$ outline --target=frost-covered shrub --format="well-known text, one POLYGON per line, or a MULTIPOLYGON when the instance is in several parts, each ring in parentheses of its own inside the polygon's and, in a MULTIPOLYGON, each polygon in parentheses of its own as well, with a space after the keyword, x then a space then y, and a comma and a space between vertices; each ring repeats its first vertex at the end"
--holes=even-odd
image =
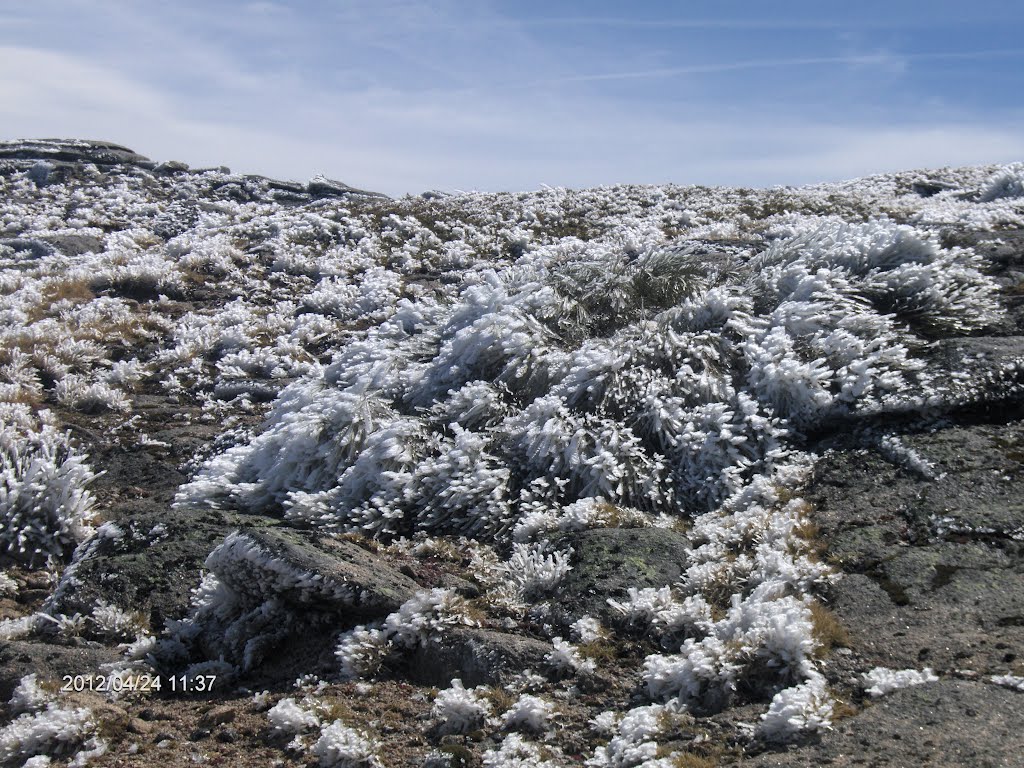
POLYGON ((15 689, 9 702, 12 713, 17 715, 28 712, 37 712, 44 708, 52 700, 52 696, 38 684, 37 675, 33 673, 22 677, 15 689))
POLYGON ((221 277, 230 275, 236 271, 235 263, 244 259, 244 254, 232 244, 227 236, 222 234, 198 238, 183 234, 166 242, 166 253, 176 261, 179 267, 221 277))
POLYGON ((688 634, 705 634, 713 624, 711 607, 703 597, 695 594, 679 601, 668 586, 657 589, 651 588, 628 588, 628 600, 620 602, 609 598, 608 603, 620 615, 627 626, 653 632, 656 636, 676 639, 680 641, 688 634))
POLYGON ((505 736, 498 748, 486 750, 482 757, 483 768, 556 768, 560 764, 546 759, 539 746, 524 739, 518 734, 513 733, 505 736))
POLYGON ((767 712, 763 715, 759 728, 759 734, 766 739, 772 741, 783 741, 801 733, 817 731, 830 726, 832 713, 832 699, 827 690, 824 678, 820 673, 814 672, 806 682, 783 690, 774 696, 767 712))
POLYGON ((777 595, 786 587, 765 582, 744 600, 736 593, 725 617, 707 627, 710 634, 702 639, 687 638, 676 655, 649 655, 645 662, 644 679, 653 698, 715 711, 728 704, 740 683, 753 690, 771 690, 781 684, 797 682, 813 671, 811 657, 816 646, 809 607, 798 599, 777 595))
POLYGON ((40 634, 57 636, 64 639, 80 637, 85 633, 89 623, 88 618, 79 613, 69 615, 60 613, 51 614, 44 612, 35 613, 36 622, 35 631, 40 634))
POLYGON ((533 732, 539 732, 544 730, 554 710, 553 704, 539 697, 523 693, 516 701, 502 716, 502 723, 505 728, 513 730, 523 730, 533 732))
POLYGON ((101 600, 93 609, 90 621, 94 633, 106 641, 126 641, 133 640, 143 632, 139 616, 128 612, 101 600))
POLYGON ((674 698, 687 702, 698 702, 710 708, 721 706, 735 689, 735 681, 739 665, 732 661, 730 650, 717 637, 711 636, 698 641, 691 638, 686 640, 676 656, 651 655, 647 657, 644 667, 644 678, 650 695, 656 699, 668 700, 674 698))
POLYGON ((466 689, 460 679, 452 679, 450 688, 440 691, 435 699, 431 714, 440 721, 440 730, 445 733, 466 733, 480 727, 491 710, 491 704, 478 693, 477 689, 466 689))
POLYGON ((95 732, 96 724, 91 711, 85 708, 71 709, 62 708, 55 704, 50 704, 46 709, 22 714, 0 729, 0 765, 13 765, 20 764, 36 755, 59 757, 73 754, 79 750, 95 732))
POLYGON ((0 572, 0 597, 10 597, 17 594, 18 590, 18 582, 9 576, 7 572, 0 572))
POLYGON ((553 284, 558 290, 578 303, 579 322, 589 333, 602 336, 626 322, 630 316, 645 309, 669 307, 707 287, 717 276, 708 263, 682 249, 651 247, 630 242, 624 250, 609 257, 571 258, 552 264, 553 284))
POLYGON ((92 532, 91 524, 94 518, 94 500, 87 487, 96 476, 83 455, 70 445, 69 436, 44 421, 40 423, 22 406, 0 407, 0 540, 0 550, 22 561, 36 566, 50 557, 63 558, 92 532))
POLYGON ((92 284, 96 290, 112 289, 133 296, 143 297, 159 293, 178 294, 182 292, 182 275, 171 260, 152 252, 132 253, 136 245, 122 236, 122 241, 111 248, 114 264, 100 271, 93 279, 92 284))
POLYGON ((867 694, 873 697, 878 697, 902 688, 934 682, 940 678, 929 667, 922 670, 907 669, 903 670, 894 670, 883 667, 876 667, 863 675, 863 685, 867 694))
POLYGON ((906 388, 914 368, 898 330, 886 316, 888 312, 916 327, 956 334, 978 329, 997 320, 999 313, 992 282, 980 275, 978 258, 964 252, 940 249, 934 240, 907 226, 882 220, 859 224, 825 222, 772 245, 757 261, 760 273, 754 288, 757 299, 774 308, 769 325, 747 342, 747 354, 752 363, 750 381, 760 397, 769 399, 782 414, 802 422, 864 399, 897 394, 906 388), (796 344, 805 350, 798 355, 796 344))
POLYGON ((321 313, 335 316, 343 320, 366 319, 380 322, 394 312, 402 287, 401 275, 378 266, 370 269, 355 278, 347 276, 322 280, 311 293, 303 298, 303 304, 307 307, 321 313))
POLYGON ((989 179, 982 191, 979 199, 984 203, 1006 198, 1017 198, 1024 197, 1024 163, 1014 163, 1003 168, 989 179))
POLYGON ((113 411, 126 411, 130 409, 130 402, 123 392, 102 381, 88 381, 85 377, 73 374, 69 374, 56 383, 55 395, 59 403, 68 408, 91 414, 113 411))
POLYGON ((504 568, 508 577, 519 589, 527 600, 550 594, 554 591, 571 569, 570 561, 571 551, 556 550, 550 553, 546 545, 529 545, 517 543, 513 545, 512 553, 504 568))
POLYGON ((787 596, 772 598, 776 588, 772 585, 763 585, 745 600, 734 594, 731 607, 724 619, 715 624, 715 633, 724 640, 742 643, 738 653, 750 660, 750 672, 769 675, 772 680, 787 680, 800 677, 806 672, 816 645, 813 635, 813 624, 809 606, 801 600, 787 596))
POLYGON ((159 641, 156 636, 147 634, 143 631, 138 633, 133 641, 125 643, 121 646, 124 651, 124 658, 128 661, 141 661, 145 660, 153 654, 157 649, 159 641))
POLYGON ((302 733, 313 729, 320 725, 320 718, 314 708, 306 706, 290 697, 282 699, 267 712, 268 719, 276 732, 292 735, 302 733))
POLYGON ((620 719, 620 713, 613 711, 603 711, 590 720, 590 724, 595 733, 604 736, 612 734, 615 730, 620 719))
POLYGON ((570 636, 571 640, 577 643, 591 643, 602 639, 606 637, 606 633, 599 620, 590 616, 584 616, 579 619, 570 625, 570 636))
POLYGON ((561 531, 573 531, 605 527, 647 527, 652 525, 651 517, 639 510, 625 507, 616 507, 599 496, 582 498, 559 509, 540 504, 523 516, 513 529, 513 540, 518 543, 533 541, 547 533, 561 531))
POLYGON ((585 763, 591 768, 633 768, 637 766, 655 766, 658 749, 657 737, 664 729, 675 710, 663 705, 649 705, 631 709, 611 724, 612 718, 605 718, 608 727, 614 727, 614 734, 607 744, 596 749, 593 757, 585 763))
POLYGON ((545 657, 545 661, 549 668, 557 675, 573 675, 581 673, 593 672, 596 668, 596 663, 591 659, 585 659, 579 652, 577 647, 560 637, 555 637, 552 641, 553 648, 545 657))
POLYGON ((378 768, 380 764, 376 756, 376 745, 362 732, 347 726, 340 720, 335 720, 323 728, 311 751, 319 760, 319 764, 325 768, 378 768))
POLYGON ((39 623, 39 617, 35 614, 13 619, 6 619, 0 620, 0 640, 9 641, 22 639, 30 636, 37 631, 39 623))
POLYGON ((389 654, 396 651, 411 650, 441 635, 447 628, 474 623, 467 615, 464 601, 451 590, 437 588, 419 592, 400 606, 399 610, 388 615, 380 626, 359 626, 342 634, 335 651, 343 677, 350 679, 373 674, 389 654))
POLYGON ((391 644, 384 630, 360 625, 342 634, 335 650, 335 655, 339 663, 340 672, 344 679, 354 679, 374 674, 391 651, 391 644))
POLYGON ((791 422, 802 428, 841 413, 905 406, 919 382, 921 363, 910 354, 919 334, 972 332, 999 317, 992 284, 969 253, 941 248, 932 236, 885 219, 859 224, 806 216, 744 267, 664 245, 647 230, 626 230, 590 243, 568 239, 532 250, 514 264, 472 271, 451 303, 399 300, 393 315, 339 350, 332 362, 282 391, 261 434, 214 457, 180 492, 176 503, 238 507, 255 511, 284 510, 284 516, 333 531, 355 531, 387 539, 419 532, 527 542, 549 532, 606 523, 596 499, 643 516, 688 516, 716 509, 758 475, 772 472, 792 449, 791 422))
POLYGON ((388 615, 384 622, 383 628, 388 640, 403 648, 413 648, 430 638, 439 635, 447 628, 472 623, 466 613, 465 601, 450 589, 437 588, 419 592, 399 607, 398 611, 388 615))

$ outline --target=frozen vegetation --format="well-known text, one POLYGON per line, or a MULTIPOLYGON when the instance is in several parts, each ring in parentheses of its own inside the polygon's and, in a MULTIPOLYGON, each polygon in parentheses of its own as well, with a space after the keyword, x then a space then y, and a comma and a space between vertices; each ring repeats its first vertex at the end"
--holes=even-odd
MULTIPOLYGON (((815 555, 809 505, 799 496, 819 457, 807 451, 804 436, 841 421, 944 411, 970 386, 938 377, 926 362, 932 340, 980 333, 1003 320, 996 287, 975 251, 942 240, 942 226, 987 231, 1024 226, 1021 166, 941 172, 939 190, 923 196, 915 174, 888 175, 839 184, 762 191, 676 186, 409 197, 397 201, 355 194, 310 199, 265 179, 216 172, 162 173, 141 167, 113 173, 85 163, 65 182, 35 166, 0 176, 0 549, 20 567, 63 572, 57 596, 75 591, 77 566, 102 548, 143 533, 106 527, 89 539, 104 516, 92 490, 98 474, 65 423, 100 418, 112 441, 130 450, 155 444, 139 427, 138 403, 157 396, 179 407, 179 425, 212 425, 221 434, 193 460, 173 502, 176 513, 249 515, 328 538, 360 541, 398 557, 458 561, 479 591, 422 587, 374 618, 359 614, 368 597, 352 583, 297 566, 243 530, 212 542, 188 612, 148 631, 137 616, 102 601, 78 617, 47 611, 0 626, 7 639, 62 631, 125 647, 124 675, 166 670, 244 680, 298 630, 331 634, 337 682, 373 681, 454 632, 484 626, 539 635, 550 650, 501 700, 454 678, 434 694, 427 724, 441 734, 491 733, 483 765, 566 766, 564 754, 538 743, 559 724, 553 691, 588 685, 606 661, 594 650, 630 638, 650 647, 631 669, 641 701, 590 712, 600 742, 583 757, 590 766, 663 768, 686 751, 658 746, 685 719, 756 703, 746 739, 782 743, 830 728, 836 709, 814 611, 837 571, 815 555), (581 614, 546 623, 574 560, 562 534, 616 526, 671 530, 686 536, 678 580, 609 600, 610 621, 581 614)), ((377 736, 330 711, 312 695, 282 698, 265 714, 271 730, 323 766, 379 766, 377 736)), ((10 703, 16 718, 0 734, 0 762, 96 746, 89 714, 59 708, 27 677, 10 703)), ((936 679, 929 671, 875 669, 863 678, 870 696, 936 679)), ((894 436, 882 435, 877 450, 926 478, 935 468, 894 436)), ((168 532, 155 526, 144 534, 159 542, 168 532)))

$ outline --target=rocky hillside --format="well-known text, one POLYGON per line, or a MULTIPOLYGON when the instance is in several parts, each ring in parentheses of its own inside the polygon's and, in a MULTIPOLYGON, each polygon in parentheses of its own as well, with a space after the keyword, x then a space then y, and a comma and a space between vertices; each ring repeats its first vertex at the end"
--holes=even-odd
POLYGON ((811 187, 762 190, 668 186, 389 198, 320 177, 302 184, 152 160, 100 141, 0 142, 0 701, 0 766, 93 765, 680 767, 727 765, 1018 765, 1024 738, 1024 165, 916 171, 811 187))

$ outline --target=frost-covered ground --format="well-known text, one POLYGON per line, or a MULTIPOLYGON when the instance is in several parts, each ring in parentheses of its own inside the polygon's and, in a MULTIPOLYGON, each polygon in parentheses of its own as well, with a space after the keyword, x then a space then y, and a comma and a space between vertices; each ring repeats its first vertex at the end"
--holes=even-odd
MULTIPOLYGON (((45 599, 0 625, 6 639, 121 648, 102 673, 127 682, 148 675, 216 676, 223 692, 264 680, 305 634, 324 638, 331 666, 254 701, 279 758, 333 765, 411 764, 570 765, 661 768, 727 762, 824 731, 848 709, 851 690, 874 696, 936 679, 931 669, 873 669, 839 692, 829 680, 830 645, 842 639, 825 603, 841 568, 822 559, 811 505, 801 496, 818 460, 807 437, 884 420, 940 416, 966 403, 979 388, 1020 384, 1020 357, 1003 358, 987 380, 934 364, 937 341, 1006 332, 1005 289, 963 233, 998 241, 999 232, 1024 228, 1024 166, 912 172, 796 189, 744 190, 675 186, 381 198, 318 179, 306 185, 150 163, 67 161, 46 144, 0 163, 0 545, 10 569, 0 586, 12 596, 49 573, 45 599), (568 534, 617 527, 675 536, 677 577, 610 596, 599 616, 578 612, 562 585, 579 561, 568 534), (205 568, 181 566, 195 592, 177 611, 132 604, 98 565, 106 556, 168 546, 184 525, 212 516, 235 528, 205 543, 205 568), (164 521, 117 506, 89 449, 156 455, 172 467, 169 424, 180 434, 208 436, 192 447, 164 521), (416 678, 444 664, 430 655, 464 641, 468 631, 530 640, 534 664, 477 686, 454 672, 433 690, 416 678), (352 704, 409 677, 419 738, 352 704), (733 712, 712 746, 699 723, 733 712)), ((79 760, 132 760, 140 739, 104 729, 26 677, 13 695, 11 724, 0 733, 0 764, 79 753, 79 760)), ((925 478, 941 472, 893 435, 879 433, 876 451, 925 478)), ((168 694, 122 694, 127 703, 168 694)))

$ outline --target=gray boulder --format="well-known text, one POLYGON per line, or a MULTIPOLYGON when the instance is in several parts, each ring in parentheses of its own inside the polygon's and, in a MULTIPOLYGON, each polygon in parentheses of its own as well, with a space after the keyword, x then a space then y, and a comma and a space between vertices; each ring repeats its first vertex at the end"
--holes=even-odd
POLYGON ((382 198, 388 197, 380 193, 372 192, 352 187, 342 182, 330 179, 317 174, 306 184, 306 191, 314 197, 339 197, 352 196, 382 198))
POLYGON ((660 587, 676 582, 686 567, 690 543, 683 533, 662 528, 610 528, 587 530, 565 534, 554 540, 559 548, 572 547, 571 570, 559 586, 556 605, 571 618, 586 614, 609 619, 617 615, 608 603, 608 599, 621 600, 627 597, 629 588, 660 587))
POLYGON ((414 595, 417 583, 388 566, 384 560, 346 541, 322 539, 294 530, 264 529, 231 532, 210 554, 204 563, 215 579, 206 581, 198 594, 187 632, 180 633, 164 646, 163 662, 171 669, 195 661, 221 660, 249 673, 267 661, 277 667, 281 649, 314 638, 318 647, 306 649, 314 656, 328 649, 339 629, 385 617, 414 595))
POLYGON ((468 687, 479 685, 501 685, 527 669, 540 670, 544 663, 544 657, 551 649, 550 644, 527 637, 484 629, 456 628, 418 648, 409 660, 409 676, 414 682, 446 688, 454 678, 459 678, 468 687))
POLYGON ((90 163, 98 165, 137 165, 143 167, 153 167, 155 164, 147 158, 125 147, 107 141, 55 139, 0 141, 0 159, 35 160, 68 163, 90 163))
POLYGON ((347 541, 316 537, 293 530, 267 528, 231 533, 207 558, 205 566, 238 595, 249 601, 277 600, 293 606, 333 612, 359 619, 370 619, 390 614, 415 593, 417 586, 410 578, 389 567, 381 558, 347 541))
POLYGON ((972 768, 1007 768, 1019 766, 1024 747, 1024 695, 988 684, 956 680, 943 680, 936 683, 902 689, 884 697, 856 716, 836 723, 834 730, 826 732, 817 743, 784 753, 767 753, 743 762, 752 768, 839 766, 865 765, 896 768, 920 765, 972 768))
POLYGON ((1024 402, 1024 336, 1005 336, 1001 337, 977 337, 944 339, 934 343, 928 372, 933 377, 932 385, 943 399, 957 408, 983 408, 1024 402))
POLYGON ((31 258, 36 259, 40 259, 50 255, 55 251, 54 246, 44 240, 35 238, 0 238, 0 248, 9 248, 16 254, 26 254, 31 258))
POLYGON ((1004 674, 1015 659, 1012 649, 1024 647, 1024 493, 1024 422, 1001 425, 958 426, 902 437, 905 446, 933 465, 934 479, 926 479, 871 452, 856 448, 832 448, 816 469, 815 480, 805 496, 812 505, 827 559, 847 574, 832 590, 829 605, 850 632, 853 648, 860 654, 863 665, 892 667, 931 666, 938 670, 970 669, 983 674, 1004 674))

